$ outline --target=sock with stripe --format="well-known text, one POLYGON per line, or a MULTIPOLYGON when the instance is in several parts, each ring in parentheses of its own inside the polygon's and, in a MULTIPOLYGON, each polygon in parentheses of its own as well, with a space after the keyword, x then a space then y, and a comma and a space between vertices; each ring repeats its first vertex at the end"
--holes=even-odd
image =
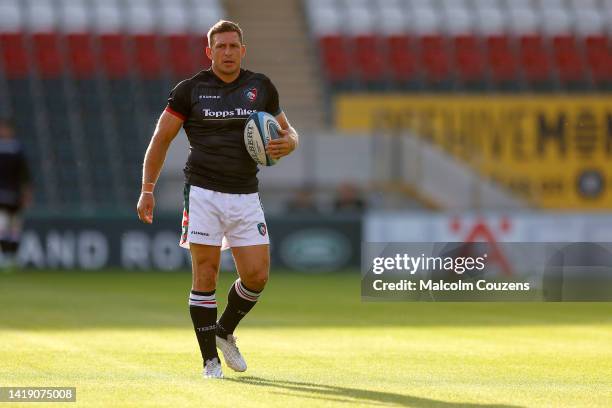
POLYGON ((215 335, 217 312, 217 307, 215 295, 215 291, 205 292, 192 290, 189 297, 189 309, 194 328, 204 363, 213 358, 218 358, 215 335))
POLYGON ((228 297, 228 303, 222 315, 217 324, 217 335, 223 338, 227 338, 227 335, 232 334, 240 321, 255 305, 262 291, 255 291, 244 286, 240 279, 237 279, 229 290, 228 297))

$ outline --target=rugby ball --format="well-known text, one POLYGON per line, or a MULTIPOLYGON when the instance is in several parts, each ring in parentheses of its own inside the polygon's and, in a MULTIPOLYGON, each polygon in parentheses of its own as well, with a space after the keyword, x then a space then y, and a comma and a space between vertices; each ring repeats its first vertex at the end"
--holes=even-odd
POLYGON ((244 142, 247 151, 253 160, 257 163, 264 166, 273 166, 278 160, 273 159, 267 155, 265 149, 270 140, 276 139, 280 137, 278 131, 281 127, 273 116, 265 112, 254 112, 247 119, 244 131, 244 142))

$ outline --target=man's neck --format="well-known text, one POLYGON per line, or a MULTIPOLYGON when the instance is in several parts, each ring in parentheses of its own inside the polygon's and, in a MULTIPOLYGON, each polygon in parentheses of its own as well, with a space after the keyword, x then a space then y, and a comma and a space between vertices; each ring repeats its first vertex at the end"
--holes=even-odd
POLYGON ((240 74, 240 69, 236 71, 236 73, 230 75, 226 75, 221 73, 213 66, 212 65, 212 70, 215 75, 224 82, 226 83, 230 83, 237 79, 240 74))

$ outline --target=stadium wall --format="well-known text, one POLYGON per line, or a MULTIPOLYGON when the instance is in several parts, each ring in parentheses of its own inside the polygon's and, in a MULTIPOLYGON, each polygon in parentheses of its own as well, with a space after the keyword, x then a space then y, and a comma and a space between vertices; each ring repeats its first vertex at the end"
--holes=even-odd
MULTIPOLYGON (((178 246, 180 221, 177 217, 157 216, 153 225, 144 225, 136 217, 117 216, 103 218, 99 217, 36 217, 27 220, 18 256, 18 263, 24 267, 42 269, 76 269, 95 270, 107 268, 123 268, 129 270, 185 270, 192 266, 188 251, 178 246)), ((334 216, 307 216, 295 217, 267 216, 268 231, 271 235, 271 257, 274 268, 314 272, 340 270, 359 267, 362 225, 360 217, 352 215, 334 216)), ((222 269, 233 269, 230 251, 225 251, 222 269)))

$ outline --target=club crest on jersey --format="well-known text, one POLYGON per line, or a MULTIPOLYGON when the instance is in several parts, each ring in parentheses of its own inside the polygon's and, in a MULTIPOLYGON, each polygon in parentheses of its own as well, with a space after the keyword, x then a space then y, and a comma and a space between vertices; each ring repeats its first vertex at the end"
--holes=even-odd
POLYGON ((266 225, 264 223, 260 223, 256 225, 258 226, 257 227, 259 232, 262 236, 265 236, 267 231, 266 225))
POLYGON ((246 90, 244 94, 249 101, 254 103, 257 98, 258 93, 257 88, 253 87, 246 90))

